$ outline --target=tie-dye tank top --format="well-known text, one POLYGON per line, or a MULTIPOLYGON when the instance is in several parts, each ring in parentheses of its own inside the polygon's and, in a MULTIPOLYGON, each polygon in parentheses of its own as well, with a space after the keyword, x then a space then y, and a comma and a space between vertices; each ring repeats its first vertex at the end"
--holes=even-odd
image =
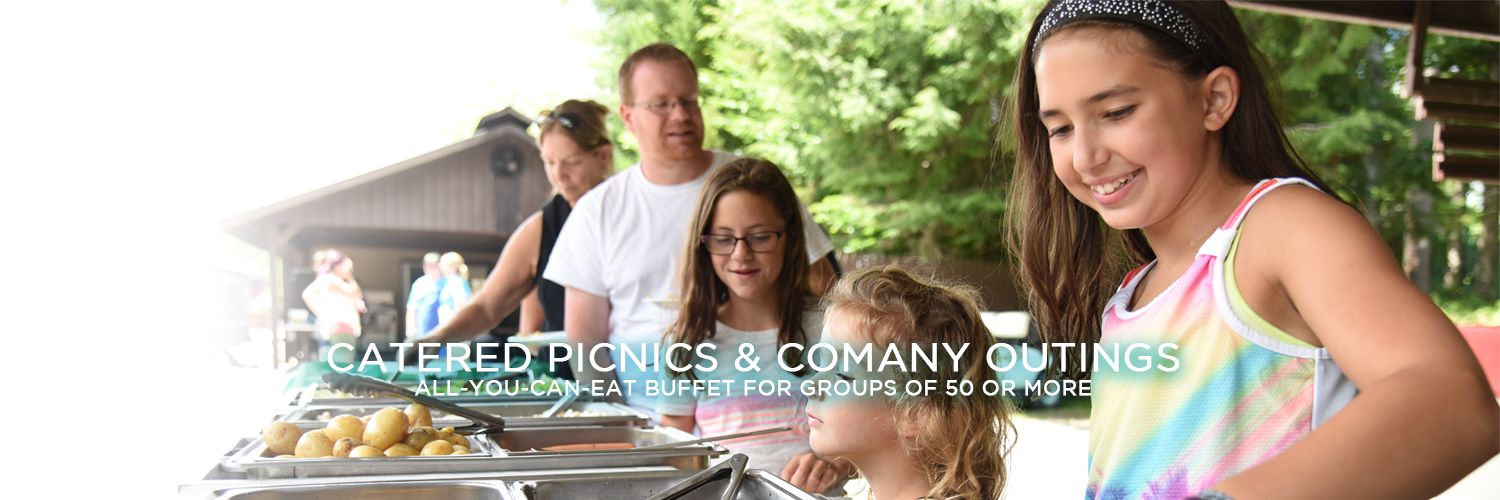
POLYGON ((1131 343, 1145 343, 1151 348, 1134 350, 1134 360, 1168 342, 1179 348, 1164 351, 1178 362, 1157 355, 1158 365, 1140 372, 1130 370, 1120 358, 1118 371, 1100 361, 1092 375, 1092 403, 1087 500, 1179 499, 1193 495, 1290 447, 1352 399, 1357 391, 1324 349, 1311 346, 1277 329, 1254 313, 1241 297, 1231 272, 1241 219, 1260 197, 1279 186, 1310 183, 1300 179, 1284 178, 1260 181, 1224 224, 1203 244, 1190 268, 1155 299, 1133 311, 1127 309, 1138 285, 1155 262, 1131 272, 1105 307, 1100 346, 1108 354, 1117 343, 1124 358, 1131 343))

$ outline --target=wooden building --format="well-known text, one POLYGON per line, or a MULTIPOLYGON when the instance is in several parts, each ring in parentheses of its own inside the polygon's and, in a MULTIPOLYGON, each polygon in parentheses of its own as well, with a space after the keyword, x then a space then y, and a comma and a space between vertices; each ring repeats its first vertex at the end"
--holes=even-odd
POLYGON ((1464 1, 1433 1, 1417 0, 1366 2, 1307 0, 1296 1, 1232 0, 1232 4, 1245 8, 1332 21, 1376 26, 1411 31, 1403 85, 1403 96, 1412 100, 1416 119, 1435 122, 1433 146, 1433 180, 1481 181, 1491 184, 1500 183, 1500 82, 1433 78, 1426 74, 1422 58, 1428 33, 1500 42, 1500 3, 1494 0, 1464 1))
POLYGON ((365 317, 365 342, 384 342, 404 338, 404 307, 411 282, 421 275, 421 257, 428 252, 459 252, 467 262, 476 291, 493 266, 510 234, 552 195, 535 140, 525 132, 531 121, 511 108, 483 117, 472 138, 350 179, 226 219, 222 224, 224 230, 269 252, 274 329, 279 332, 309 330, 306 326, 286 325, 288 309, 302 308, 301 291, 313 278, 312 253, 329 248, 343 252, 355 262, 354 274, 364 290, 372 312, 365 317), (388 306, 394 314, 382 314, 388 306))

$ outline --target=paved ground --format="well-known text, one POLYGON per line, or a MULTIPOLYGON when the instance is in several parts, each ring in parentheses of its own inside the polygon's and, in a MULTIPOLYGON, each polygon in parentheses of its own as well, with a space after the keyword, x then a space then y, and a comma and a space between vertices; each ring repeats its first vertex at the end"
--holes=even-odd
POLYGON ((1017 440, 1010 457, 1011 467, 1004 498, 1022 500, 1033 499, 1082 498, 1087 481, 1087 452, 1089 431, 1087 419, 1069 418, 1053 418, 1021 415, 1014 419, 1017 432, 1017 440))

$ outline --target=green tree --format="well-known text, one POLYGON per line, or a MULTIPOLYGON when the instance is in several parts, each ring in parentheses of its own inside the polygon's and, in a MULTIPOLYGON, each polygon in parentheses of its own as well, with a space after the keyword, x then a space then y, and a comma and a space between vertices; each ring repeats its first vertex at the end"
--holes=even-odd
MULTIPOLYGON (((607 49, 598 69, 611 86, 619 63, 631 50, 663 40, 687 51, 699 66, 711 146, 770 159, 783 167, 842 250, 997 260, 1004 258, 997 229, 1007 200, 1002 177, 1009 171, 1012 152, 992 141, 1004 110, 1019 49, 1041 1, 878 0, 866 2, 814 0, 714 0, 697 2, 597 0, 606 23, 599 42, 607 49)), ((1242 10, 1237 15, 1278 76, 1290 134, 1303 156, 1343 197, 1361 208, 1420 285, 1442 294, 1467 294, 1474 264, 1466 264, 1453 279, 1445 257, 1451 246, 1461 245, 1460 255, 1473 254, 1482 228, 1480 211, 1452 184, 1431 181, 1431 139, 1426 126, 1414 120, 1410 101, 1400 95, 1408 32, 1242 10)), ((1496 44, 1433 36, 1424 60, 1444 77, 1496 78, 1496 44)), ((634 162, 629 140, 622 140, 622 157, 634 162)))
MULTIPOLYGON (((1451 244, 1467 245, 1479 233, 1478 208, 1466 202, 1456 182, 1433 183, 1431 124, 1415 120, 1411 101, 1400 96, 1410 32, 1241 10, 1237 14, 1280 78, 1290 133, 1302 156, 1334 185, 1342 197, 1359 205, 1420 288, 1449 296, 1466 294, 1468 277, 1449 277, 1447 254, 1451 244)), ((1439 69, 1438 77, 1488 79, 1494 65, 1496 43, 1430 36, 1424 65, 1439 69)))
POLYGON ((894 1, 857 2, 726 0, 699 4, 690 9, 675 2, 599 2, 608 22, 602 41, 615 62, 635 48, 657 40, 670 41, 691 54, 700 66, 706 118, 714 129, 710 143, 742 153, 766 157, 782 166, 809 198, 811 208, 844 251, 921 254, 926 257, 1003 257, 997 225, 1005 206, 1003 188, 993 175, 996 163, 991 142, 1025 28, 1039 5, 1000 2, 894 1))

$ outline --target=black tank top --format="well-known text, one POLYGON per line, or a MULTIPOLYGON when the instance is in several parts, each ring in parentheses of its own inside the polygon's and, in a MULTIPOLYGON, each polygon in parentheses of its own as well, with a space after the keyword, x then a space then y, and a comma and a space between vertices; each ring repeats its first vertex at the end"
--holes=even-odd
POLYGON ((542 231, 536 273, 537 294, 544 316, 542 331, 563 331, 565 292, 565 287, 543 278, 543 274, 550 259, 550 255, 562 228, 572 209, 565 198, 558 194, 541 207, 542 223, 542 231))

